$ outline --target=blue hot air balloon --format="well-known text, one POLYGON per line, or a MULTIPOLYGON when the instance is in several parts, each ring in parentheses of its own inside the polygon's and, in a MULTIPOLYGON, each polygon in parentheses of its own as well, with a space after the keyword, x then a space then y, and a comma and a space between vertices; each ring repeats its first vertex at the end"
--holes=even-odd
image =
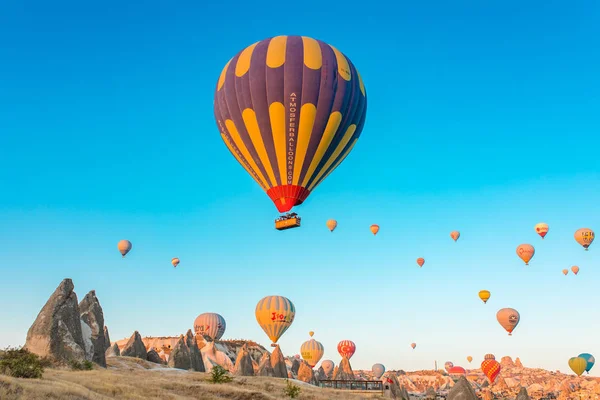
POLYGON ((594 356, 588 353, 583 353, 578 356, 584 358, 587 362, 586 371, 589 375, 589 372, 594 365, 595 364, 595 360, 594 356))

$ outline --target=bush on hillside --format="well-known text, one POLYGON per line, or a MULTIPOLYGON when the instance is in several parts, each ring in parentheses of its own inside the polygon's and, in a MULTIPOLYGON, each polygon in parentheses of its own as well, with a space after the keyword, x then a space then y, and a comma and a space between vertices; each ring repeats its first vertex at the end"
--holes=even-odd
POLYGON ((211 373, 211 377, 209 378, 209 382, 218 384, 221 383, 226 383, 232 381, 231 377, 227 375, 228 371, 222 367, 218 365, 217 365, 212 368, 211 373))
POLYGON ((14 377, 21 378, 41 378, 44 371, 42 361, 38 355, 32 353, 24 348, 7 348, 0 353, 0 373, 14 377))
POLYGON ((93 370, 93 364, 91 361, 85 360, 82 362, 80 362, 76 360, 71 360, 70 362, 70 366, 72 370, 93 370))
POLYGON ((283 390, 284 394, 289 397, 292 398, 297 398, 299 395, 301 391, 300 387, 294 384, 287 379, 286 380, 286 386, 283 390))

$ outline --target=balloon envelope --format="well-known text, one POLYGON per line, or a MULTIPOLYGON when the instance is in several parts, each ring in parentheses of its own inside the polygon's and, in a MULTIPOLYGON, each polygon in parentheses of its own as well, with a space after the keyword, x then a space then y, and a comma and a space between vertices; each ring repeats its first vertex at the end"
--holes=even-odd
POLYGON ((326 222, 327 229, 328 228, 332 233, 337 226, 337 221, 332 219, 331 219, 326 222))
POLYGON ((544 223, 537 223, 534 228, 536 232, 540 235, 543 240, 549 230, 549 228, 548 224, 544 223))
POLYGON ((416 260, 418 265, 420 266, 418 267, 422 267, 423 266, 425 261, 424 258, 419 258, 416 260))
POLYGON ((367 101, 364 83, 351 61, 337 49, 321 41, 302 36, 278 36, 260 41, 245 48, 227 62, 217 82, 214 98, 214 115, 223 141, 234 157, 270 197, 280 212, 286 212, 301 204, 309 195, 349 154, 361 134, 366 119, 367 101))
POLYGON ((577 275, 579 271, 579 267, 577 266, 573 266, 572 265, 571 270, 575 275, 577 275))
POLYGON ((533 246, 529 244, 522 244, 517 247, 516 252, 519 257, 524 261, 527 266, 529 262, 534 255, 535 254, 535 250, 533 246))
POLYGON ((473 359, 473 357, 472 356, 468 356, 467 359, 469 363, 471 363, 473 359))
POLYGON ((581 228, 575 232, 574 237, 577 242, 584 247, 585 250, 588 250, 588 248, 592 243, 594 240, 595 235, 593 230, 592 230, 588 228, 581 228))
POLYGON ((586 370, 587 366, 587 361, 585 358, 581 357, 573 357, 569 359, 568 363, 570 368, 579 376, 586 370))
POLYGON ((412 350, 413 349, 417 348, 416 347, 416 343, 411 343, 412 350))
POLYGON ((355 352, 356 351, 356 347, 355 343, 349 340, 343 340, 338 343, 337 347, 338 351, 338 352, 341 356, 342 357, 347 357, 349 360, 355 352))
POLYGON ((374 224, 370 226, 370 230, 375 236, 378 233, 379 229, 379 225, 374 224))
POLYGON ((448 370, 448 374, 451 375, 462 375, 466 374, 466 370, 462 367, 458 366, 453 366, 448 370))
POLYGON ((285 297, 275 295, 273 296, 267 296, 260 300, 257 305, 255 311, 255 316, 257 321, 263 330, 272 341, 272 347, 276 344, 279 339, 292 324, 295 316, 295 307, 291 301, 285 297))
POLYGON ((445 361, 444 367, 446 371, 450 371, 448 370, 454 366, 454 365, 451 361, 447 361, 446 363, 445 361))
POLYGON ((563 269, 562 271, 564 275, 567 275, 568 274, 568 270, 567 269, 563 269))
POLYGON ((319 361, 322 357, 324 353, 324 348, 322 344, 314 339, 310 339, 302 344, 301 349, 301 355, 304 360, 311 366, 311 368, 315 366, 319 361))
POLYGON ((495 360, 495 358, 494 354, 489 353, 484 356, 484 360, 489 360, 487 359, 495 360))
POLYGON ((385 372, 385 367, 383 364, 377 363, 372 366, 372 371, 374 375, 375 378, 378 379, 382 377, 385 372))
POLYGON ((450 233, 450 237, 456 242, 459 238, 460 236, 460 232, 458 231, 453 231, 450 233))
POLYGON ((223 335, 226 329, 226 322, 222 316, 216 313, 203 313, 196 318, 194 322, 194 330, 196 335, 200 335, 204 338, 208 338, 212 341, 219 340, 223 335))
POLYGON ((479 291, 479 297, 485 304, 488 301, 491 295, 491 293, 487 290, 483 290, 479 291))
POLYGON ((497 313, 497 319, 501 326, 511 335, 513 330, 515 329, 518 324, 520 320, 520 315, 516 309, 510 308, 502 308, 497 313))
POLYGON ((122 240, 118 242, 118 249, 122 256, 124 258, 128 252, 132 249, 132 243, 128 240, 122 240))
POLYGON ((595 360, 594 356, 588 353, 583 353, 578 356, 579 357, 586 359, 587 364, 586 367, 586 372, 590 373, 589 372, 594 365, 595 364, 595 360))
POLYGON ((321 364, 321 366, 327 377, 328 376, 334 371, 335 365, 333 361, 331 360, 324 360, 321 364))
POLYGON ((490 384, 493 384, 501 370, 501 365, 494 359, 486 359, 481 363, 481 368, 484 373, 488 379, 490 384))
POLYGON ((179 258, 173 258, 171 262, 174 267, 177 267, 178 266, 180 262, 179 258))

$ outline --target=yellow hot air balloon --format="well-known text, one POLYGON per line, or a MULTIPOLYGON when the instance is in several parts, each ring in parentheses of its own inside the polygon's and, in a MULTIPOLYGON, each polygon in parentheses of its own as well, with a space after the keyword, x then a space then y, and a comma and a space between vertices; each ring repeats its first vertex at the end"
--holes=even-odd
POLYGON ((515 329, 518 324, 520 320, 520 315, 516 309, 510 308, 502 308, 497 313, 497 319, 501 326, 511 335, 513 330, 515 329))
POLYGON ((567 275, 568 274, 568 270, 567 269, 563 269, 562 271, 564 275, 567 275))
POLYGON ((594 239, 595 235, 594 236, 594 231, 588 228, 581 228, 575 232, 574 237, 577 242, 584 247, 584 248, 587 252, 589 246, 591 245, 594 239))
POLYGON ((179 258, 175 257, 177 258, 173 258, 172 261, 171 260, 173 266, 176 267, 178 266, 180 262, 179 258))
POLYGON ((121 253, 123 258, 125 258, 126 254, 130 251, 132 247, 132 243, 128 240, 122 240, 118 242, 118 249, 120 253, 121 253))
POLYGON ((460 232, 458 231, 453 231, 450 233, 450 237, 456 242, 459 238, 460 236, 460 232))
POLYGON ((375 235, 378 233, 379 229, 379 225, 375 224, 371 225, 370 228, 371 232, 375 235))
POLYGON ((533 246, 529 244, 522 244, 517 247, 516 252, 519 257, 524 261, 527 266, 529 264, 528 263, 534 255, 535 254, 535 250, 533 246))
POLYGON ((271 347, 277 347, 276 343, 283 334, 291 325, 295 316, 295 307, 291 301, 284 296, 266 296, 258 302, 255 312, 256 320, 272 342, 271 347))
POLYGON ((487 290, 482 290, 480 291, 479 292, 479 296, 481 300, 485 303, 488 301, 491 295, 491 293, 487 290))
POLYGON ((548 224, 544 223, 537 223, 534 228, 536 232, 540 235, 543 240, 549 230, 549 228, 548 224))
POLYGON ((585 358, 581 357, 573 357, 569 359, 568 363, 571 369, 579 376, 583 375, 582 374, 586 369, 587 365, 587 361, 585 358))
POLYGON ((314 339, 310 339, 302 344, 301 349, 301 356, 310 366, 312 369, 316 365, 323 356, 324 352, 324 348, 322 344, 314 339))
POLYGON ((579 271, 579 267, 577 266, 572 266, 571 269, 574 274, 577 275, 579 271))
POLYGON ((334 231, 337 226, 337 221, 333 219, 331 219, 326 222, 326 224, 327 228, 332 232, 334 231))
POLYGON ((471 356, 467 356, 467 359, 469 363, 471 363, 473 359, 473 357, 471 356))
POLYGON ((309 334, 311 338, 314 334, 314 331, 310 331, 309 334))

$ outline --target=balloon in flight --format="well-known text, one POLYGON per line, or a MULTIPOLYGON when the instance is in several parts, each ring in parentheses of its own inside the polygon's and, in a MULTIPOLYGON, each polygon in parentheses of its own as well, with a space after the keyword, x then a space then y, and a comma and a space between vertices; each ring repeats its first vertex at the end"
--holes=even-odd
POLYGON ((490 353, 489 353, 484 356, 484 360, 489 360, 487 359, 495 360, 495 355, 490 353))
POLYGON ((325 360, 321 363, 321 367, 327 376, 334 370, 335 366, 334 362, 331 360, 325 360))
POLYGON ((480 299, 484 302, 484 305, 488 301, 491 295, 491 293, 487 290, 480 290, 478 294, 480 299))
POLYGON ((460 236, 460 232, 458 231, 453 231, 450 233, 450 237, 456 242, 459 238, 460 236))
POLYGON ((571 270, 575 275, 577 275, 579 271, 579 267, 577 266, 573 266, 572 265, 571 270))
POLYGON ((194 322, 194 328, 195 334, 205 338, 208 338, 212 341, 219 340, 223 335, 226 329, 226 322, 224 318, 220 315, 216 313, 203 313, 196 318, 194 322))
POLYGON ((516 309, 510 308, 502 308, 497 313, 497 319, 501 326, 511 335, 513 331, 519 323, 520 319, 520 315, 516 309))
POLYGON ((467 356, 467 360, 470 364, 472 362, 473 358, 472 356, 467 356))
POLYGON ((375 236, 378 233, 379 229, 379 225, 375 224, 374 224, 370 226, 370 230, 375 236))
POLYGON ((569 359, 568 363, 570 368, 579 376, 584 373, 587 367, 587 361, 585 358, 581 357, 573 357, 569 359))
POLYGON ((326 224, 327 228, 332 232, 334 231, 337 226, 337 221, 333 219, 331 219, 326 222, 326 224))
POLYGON ((411 343, 411 346, 413 350, 416 348, 416 343, 411 343))
POLYGON ((446 363, 445 361, 444 367, 447 372, 450 371, 448 370, 454 366, 454 365, 451 361, 447 361, 446 363))
POLYGON ((567 269, 563 269, 562 271, 564 275, 567 275, 568 274, 568 270, 567 269))
POLYGON ((349 360, 352 357, 356 350, 356 346, 355 343, 349 340, 343 340, 338 343, 338 344, 337 348, 338 352, 342 358, 346 356, 349 360))
POLYGON ((118 242, 118 249, 121 254, 124 259, 126 255, 132 248, 132 243, 128 240, 122 240, 118 242))
POLYGON ((466 374, 466 370, 462 367, 458 366, 453 366, 447 371, 449 375, 464 375, 466 374))
POLYGON ((529 262, 534 255, 535 254, 535 250, 533 246, 529 244, 522 244, 517 247, 516 252, 519 257, 524 261, 527 266, 529 262))
POLYGON ((501 370, 501 365, 494 359, 484 359, 481 365, 482 370, 488 379, 490 384, 493 384, 501 370))
POLYGON ((425 261, 425 259, 423 258, 418 258, 416 261, 420 268, 421 267, 424 265, 425 261))
POLYGON ((180 262, 179 258, 175 257, 177 258, 173 258, 171 262, 174 267, 177 267, 178 266, 180 262))
POLYGON ((272 342, 271 346, 275 348, 278 340, 293 323, 295 315, 295 306, 288 298, 281 296, 274 295, 265 297, 258 302, 255 312, 255 316, 258 323, 272 342))
POLYGON ((548 224, 544 223, 537 223, 534 228, 541 238, 544 239, 549 230, 549 228, 548 224))
POLYGON ((309 334, 310 337, 313 337, 314 333, 314 331, 310 331, 309 334))
POLYGON ((302 36, 277 36, 260 41, 245 48, 227 62, 217 81, 214 98, 214 116, 223 141, 234 157, 268 195, 280 212, 286 212, 303 203, 309 195, 348 155, 356 143, 365 124, 367 105, 365 86, 353 63, 337 49, 321 41, 302 36))
POLYGON ((589 373, 589 372, 594 365, 595 364, 595 360, 594 356, 588 353, 582 353, 577 356, 586 359, 587 363, 586 368, 586 372, 589 373))
POLYGON ((301 356, 309 365, 312 369, 316 365, 323 356, 324 352, 324 348, 322 344, 314 339, 310 339, 302 344, 301 349, 301 356))
POLYGON ((376 379, 380 379, 383 375, 385 372, 385 367, 383 364, 377 363, 372 366, 372 370, 373 374, 376 379))
POLYGON ((574 237, 577 242, 584 247, 585 250, 587 251, 589 247, 592 243, 594 240, 595 235, 593 230, 592 230, 588 228, 581 228, 575 232, 574 237))

